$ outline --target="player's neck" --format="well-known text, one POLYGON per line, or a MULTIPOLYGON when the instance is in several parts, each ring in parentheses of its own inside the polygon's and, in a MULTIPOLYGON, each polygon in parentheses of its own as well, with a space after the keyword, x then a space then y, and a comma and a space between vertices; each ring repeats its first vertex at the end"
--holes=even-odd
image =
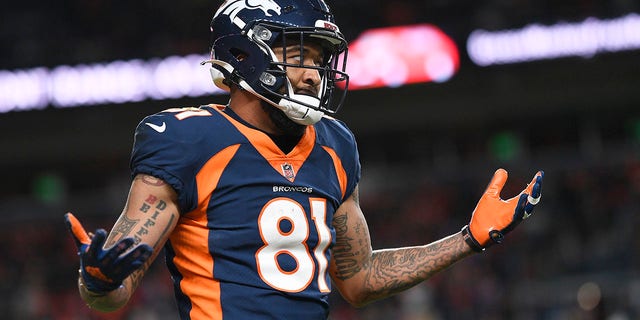
POLYGON ((232 93, 229 103, 229 108, 239 117, 244 121, 254 127, 264 132, 272 135, 276 135, 280 134, 279 130, 275 125, 269 116, 268 113, 263 110, 260 100, 248 92, 239 90, 232 93))
POLYGON ((269 136, 274 143, 286 154, 290 153, 293 150, 300 140, 304 132, 302 132, 298 135, 299 134, 273 134, 256 127, 239 116, 235 111, 235 109, 230 106, 224 111, 228 114, 233 118, 247 126, 262 131, 269 136))

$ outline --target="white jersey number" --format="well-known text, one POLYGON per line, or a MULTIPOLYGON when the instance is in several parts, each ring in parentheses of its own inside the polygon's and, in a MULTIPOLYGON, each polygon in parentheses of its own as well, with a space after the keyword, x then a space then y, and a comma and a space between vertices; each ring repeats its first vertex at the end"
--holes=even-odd
MULTIPOLYGON (((259 232, 265 245, 256 252, 256 261, 260 277, 266 284, 280 291, 295 292, 304 291, 313 280, 316 266, 306 242, 309 236, 310 228, 304 209, 299 203, 292 199, 286 198, 276 198, 265 205, 258 219, 259 232), (296 266, 293 270, 285 270, 279 265, 278 256, 286 255, 295 260, 296 266), (288 221, 288 226, 283 231, 283 220, 288 221)), ((310 198, 311 216, 315 223, 319 239, 318 243, 313 252, 318 264, 318 286, 321 292, 329 292, 329 288, 326 282, 327 260, 324 254, 331 240, 330 231, 326 222, 326 200, 318 198, 310 198)))

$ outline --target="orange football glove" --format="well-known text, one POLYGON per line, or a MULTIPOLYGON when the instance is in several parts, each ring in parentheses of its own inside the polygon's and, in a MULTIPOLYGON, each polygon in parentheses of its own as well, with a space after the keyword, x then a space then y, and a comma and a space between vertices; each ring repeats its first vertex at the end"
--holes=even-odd
POLYGON ((495 173, 492 179, 473 212, 470 223, 462 229, 462 233, 466 242, 474 250, 479 252, 495 243, 502 243, 505 235, 513 229, 523 220, 528 218, 531 214, 536 204, 540 201, 542 184, 544 172, 540 171, 535 175, 533 179, 520 194, 508 200, 504 200, 500 198, 500 194, 508 176, 507 172, 503 169, 498 169, 495 173))
POLYGON ((142 266, 148 260, 154 250, 148 244, 141 244, 134 247, 134 239, 129 237, 120 240, 110 248, 105 249, 104 244, 107 237, 107 232, 103 229, 97 229, 93 235, 88 234, 78 219, 71 213, 65 214, 65 222, 77 247, 80 260, 80 273, 88 290, 95 293, 104 294, 119 287, 125 279, 133 272, 142 266))

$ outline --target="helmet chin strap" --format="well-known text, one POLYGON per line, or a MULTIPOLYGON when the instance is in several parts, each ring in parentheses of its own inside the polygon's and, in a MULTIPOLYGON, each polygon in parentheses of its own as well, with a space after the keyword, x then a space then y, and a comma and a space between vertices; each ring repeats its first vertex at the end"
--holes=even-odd
MULTIPOLYGON (((283 98, 277 103, 276 103, 256 92, 242 79, 239 84, 242 88, 253 94, 264 101, 277 108, 283 111, 284 114, 290 119, 296 123, 303 125, 312 125, 318 122, 324 116, 323 112, 313 109, 290 99, 283 98)), ((319 98, 306 95, 302 95, 291 93, 288 97, 307 104, 318 106, 320 101, 319 98)), ((287 80, 287 85, 290 87, 289 92, 293 92, 289 83, 287 80)))
MULTIPOLYGON (((249 92, 273 106, 283 111, 288 118, 297 123, 303 125, 312 125, 318 122, 324 116, 324 112, 310 108, 295 101, 300 101, 306 104, 318 107, 320 103, 320 98, 301 94, 295 94, 288 78, 286 82, 288 89, 288 95, 289 99, 283 97, 277 104, 258 93, 244 80, 240 80, 239 85, 241 88, 249 92)), ((218 69, 211 67, 210 71, 214 84, 225 91, 229 91, 228 87, 222 83, 224 76, 218 69)), ((233 71, 233 67, 226 62, 212 59, 202 62, 202 64, 209 63, 214 64, 223 68, 230 73, 233 71)))
MULTIPOLYGON (((299 103, 282 98, 276 107, 283 111, 285 115, 295 122, 302 125, 312 125, 316 123, 324 116, 323 112, 307 107, 299 103)), ((308 104, 315 105, 319 105, 319 99, 315 97, 304 95, 291 94, 290 97, 308 104)))
POLYGON ((318 107, 320 103, 320 98, 302 94, 295 94, 288 78, 286 82, 288 89, 290 99, 282 98, 276 106, 280 109, 293 121, 302 125, 312 125, 316 123, 324 116, 323 112, 310 108, 296 101, 300 101, 306 104, 318 107))

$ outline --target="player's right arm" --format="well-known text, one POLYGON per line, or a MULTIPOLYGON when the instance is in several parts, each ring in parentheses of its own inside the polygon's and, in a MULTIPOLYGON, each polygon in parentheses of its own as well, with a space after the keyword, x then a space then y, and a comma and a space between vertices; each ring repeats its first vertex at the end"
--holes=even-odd
POLYGON ((87 235, 77 219, 70 214, 66 215, 67 223, 78 246, 81 263, 78 284, 80 295, 90 308, 106 312, 119 309, 128 302, 149 266, 159 253, 179 219, 177 196, 173 188, 162 180, 149 175, 139 174, 133 180, 125 207, 108 236, 104 240, 104 230, 97 230, 93 236, 87 235))

